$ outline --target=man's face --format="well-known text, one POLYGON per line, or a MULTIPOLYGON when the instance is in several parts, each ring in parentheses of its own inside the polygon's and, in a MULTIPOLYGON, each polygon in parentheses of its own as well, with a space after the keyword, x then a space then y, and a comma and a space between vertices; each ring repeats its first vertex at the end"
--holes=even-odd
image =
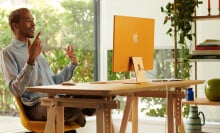
POLYGON ((34 19, 30 12, 24 12, 24 13, 21 17, 19 23, 18 22, 17 27, 16 31, 17 30, 16 34, 19 34, 19 36, 23 36, 25 38, 32 38, 34 37, 34 33, 35 29, 34 19))

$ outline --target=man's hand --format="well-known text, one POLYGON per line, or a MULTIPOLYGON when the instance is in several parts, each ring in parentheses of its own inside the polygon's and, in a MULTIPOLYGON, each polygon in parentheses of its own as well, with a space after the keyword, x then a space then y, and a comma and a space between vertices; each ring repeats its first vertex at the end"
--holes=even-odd
POLYGON ((78 65, 78 62, 74 52, 74 50, 72 46, 68 45, 66 49, 65 48, 66 54, 69 58, 72 64, 74 65, 78 65))
POLYGON ((40 32, 39 32, 34 40, 32 44, 31 43, 29 39, 28 42, 28 55, 29 55, 27 63, 30 65, 34 65, 36 59, 39 55, 41 52, 42 48, 41 41, 39 37, 40 36, 40 32))

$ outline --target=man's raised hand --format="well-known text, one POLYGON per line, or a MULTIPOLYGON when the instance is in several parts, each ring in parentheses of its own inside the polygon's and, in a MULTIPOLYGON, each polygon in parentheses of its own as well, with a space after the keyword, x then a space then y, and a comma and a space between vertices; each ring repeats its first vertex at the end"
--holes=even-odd
POLYGON ((40 36, 41 33, 39 32, 35 38, 32 44, 31 43, 29 39, 28 42, 28 55, 29 55, 27 63, 30 65, 34 65, 34 63, 36 59, 39 55, 41 53, 42 47, 41 43, 40 36))

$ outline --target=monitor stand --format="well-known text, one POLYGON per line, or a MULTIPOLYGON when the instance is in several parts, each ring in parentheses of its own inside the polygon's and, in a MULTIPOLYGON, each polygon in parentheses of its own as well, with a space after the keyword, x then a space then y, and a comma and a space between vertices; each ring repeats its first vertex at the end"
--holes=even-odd
POLYGON ((136 78, 136 82, 139 83, 146 83, 147 81, 144 68, 142 57, 132 57, 132 61, 134 68, 136 78))

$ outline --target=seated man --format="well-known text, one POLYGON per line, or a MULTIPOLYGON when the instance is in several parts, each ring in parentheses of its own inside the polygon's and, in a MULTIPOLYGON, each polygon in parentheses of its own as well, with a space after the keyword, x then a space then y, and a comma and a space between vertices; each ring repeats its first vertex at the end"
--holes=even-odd
MULTIPOLYGON (((11 43, 1 51, 1 55, 0 60, 1 69, 4 79, 7 84, 10 91, 13 95, 20 97, 25 109, 27 114, 31 120, 47 120, 47 106, 41 106, 39 98, 47 96, 46 94, 42 93, 29 92, 25 90, 25 87, 30 86, 48 85, 59 84, 65 81, 69 81, 72 77, 75 69, 78 63, 75 55, 72 46, 69 46, 65 49, 66 53, 70 60, 70 63, 66 66, 63 69, 59 74, 55 75, 51 70, 48 63, 45 58, 41 53, 42 47, 40 36, 40 31, 36 36, 32 43, 31 43, 29 39, 34 37, 35 30, 35 26, 34 19, 29 9, 25 8, 13 10, 9 16, 9 24, 11 29, 14 34, 14 38, 11 43)), ((67 107, 69 108, 64 108, 64 120, 66 123, 70 123, 74 122, 78 123, 81 127, 85 126, 86 121, 84 114, 84 110, 77 108, 67 107)))

